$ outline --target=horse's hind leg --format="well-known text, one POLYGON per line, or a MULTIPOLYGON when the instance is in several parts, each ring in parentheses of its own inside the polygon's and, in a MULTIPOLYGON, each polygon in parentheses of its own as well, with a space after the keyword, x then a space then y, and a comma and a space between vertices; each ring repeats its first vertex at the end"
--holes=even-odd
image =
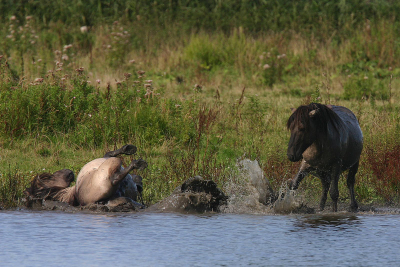
POLYGON ((327 195, 329 191, 330 185, 330 175, 326 173, 322 173, 318 175, 321 181, 323 189, 320 201, 320 209, 321 211, 324 210, 327 198, 327 195))
POLYGON ((104 158, 113 157, 115 157, 121 154, 130 155, 136 153, 137 149, 134 145, 130 144, 126 144, 128 145, 125 145, 119 149, 112 151, 107 152, 104 156, 104 158))
POLYGON ((355 197, 354 188, 355 180, 355 176, 358 170, 359 165, 359 161, 357 161, 357 163, 352 166, 349 170, 347 180, 347 184, 349 191, 350 195, 351 203, 350 207, 353 212, 357 211, 358 207, 357 201, 356 201, 355 197))

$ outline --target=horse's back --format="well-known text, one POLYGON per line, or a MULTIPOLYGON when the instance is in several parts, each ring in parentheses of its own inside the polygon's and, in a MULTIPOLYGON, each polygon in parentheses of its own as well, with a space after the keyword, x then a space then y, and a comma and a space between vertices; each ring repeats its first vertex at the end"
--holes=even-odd
MULTIPOLYGON (((347 152, 343 160, 344 165, 352 165, 355 160, 358 161, 363 147, 363 135, 357 118, 353 112, 349 109, 345 107, 339 106, 332 106, 331 108, 341 119, 345 123, 348 138, 347 145, 347 152)), ((345 167, 351 167, 347 166, 345 167)))

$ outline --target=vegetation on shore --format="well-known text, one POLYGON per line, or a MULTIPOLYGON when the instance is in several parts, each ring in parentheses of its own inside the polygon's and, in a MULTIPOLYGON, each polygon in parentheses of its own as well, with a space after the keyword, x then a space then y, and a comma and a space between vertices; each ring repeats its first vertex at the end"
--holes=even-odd
MULTIPOLYGON (((275 190, 295 174, 299 165, 286 160, 286 150, 289 134, 285 127, 291 107, 314 102, 346 106, 354 111, 360 122, 365 142, 356 184, 357 199, 362 203, 398 204, 400 195, 400 81, 400 22, 397 16, 400 5, 391 1, 276 1, 252 2, 222 1, 114 1, 98 0, 83 4, 79 1, 19 1, 1 2, 0 36, 0 206, 8 207, 20 204, 23 190, 37 173, 69 168, 77 173, 84 164, 123 144, 132 143, 138 147, 138 156, 149 162, 149 168, 140 174, 144 177, 146 203, 151 204, 166 196, 185 179, 196 174, 214 180, 222 186, 234 175, 236 159, 246 157, 258 160, 275 190)), ((317 201, 321 190, 320 182, 315 178, 306 178, 300 188, 309 199, 317 201)), ((348 201, 345 179, 340 179, 341 201, 348 201)))

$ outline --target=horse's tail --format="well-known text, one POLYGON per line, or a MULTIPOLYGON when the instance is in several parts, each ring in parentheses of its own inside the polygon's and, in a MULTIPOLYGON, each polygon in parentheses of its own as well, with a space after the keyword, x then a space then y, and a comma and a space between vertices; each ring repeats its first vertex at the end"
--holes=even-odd
POLYGON ((72 206, 77 206, 78 203, 77 203, 75 195, 76 187, 74 186, 70 187, 68 187, 64 189, 57 192, 54 196, 54 200, 67 203, 72 206))

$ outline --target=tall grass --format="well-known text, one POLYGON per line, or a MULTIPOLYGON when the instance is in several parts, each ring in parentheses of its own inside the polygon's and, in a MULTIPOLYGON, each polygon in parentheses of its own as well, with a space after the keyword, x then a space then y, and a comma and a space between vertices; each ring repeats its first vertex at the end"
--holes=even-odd
MULTIPOLYGON (((149 169, 143 173, 148 204, 167 196, 183 179, 199 174, 222 184, 228 180, 237 158, 245 156, 258 159, 275 188, 296 173, 297 166, 286 161, 285 153, 288 136, 285 126, 291 108, 314 101, 347 106, 352 109, 359 119, 364 135, 366 148, 362 158, 356 188, 359 200, 398 203, 399 198, 395 148, 400 144, 399 89, 399 22, 396 16, 399 4, 386 1, 265 1, 261 3, 229 1, 116 1, 112 2, 97 0, 83 4, 79 1, 2 2, 0 24, 0 165, 3 205, 8 205, 22 196, 22 187, 37 172, 45 168, 50 171, 67 167, 77 171, 88 161, 125 143, 132 143, 138 146, 139 155, 149 162, 149 169), (21 151, 36 159, 31 161, 21 160, 21 151), (17 186, 9 186, 12 179, 19 181, 17 186), (7 169, 20 168, 15 174, 7 169)), ((319 183, 311 178, 305 181, 303 188, 307 194, 318 195, 319 183)))

